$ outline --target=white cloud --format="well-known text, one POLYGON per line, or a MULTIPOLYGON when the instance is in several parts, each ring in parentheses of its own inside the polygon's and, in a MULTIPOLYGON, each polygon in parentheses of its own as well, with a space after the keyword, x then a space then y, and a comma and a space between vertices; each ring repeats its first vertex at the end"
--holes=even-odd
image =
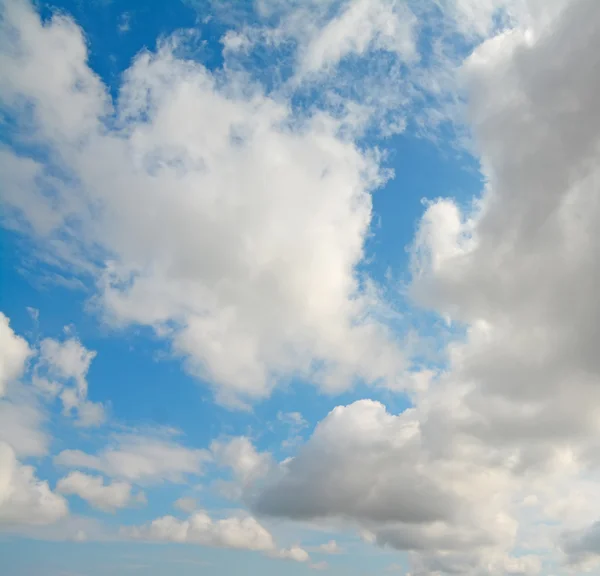
POLYGON ((186 476, 201 475, 203 463, 210 459, 208 451, 188 448, 171 440, 132 434, 124 434, 114 436, 114 442, 95 455, 88 454, 79 450, 64 450, 54 458, 55 464, 72 468, 80 468, 99 471, 111 478, 118 478, 137 483, 152 483, 165 481, 182 482, 186 476))
POLYGON ((44 431, 43 426, 46 417, 43 410, 33 396, 22 389, 16 393, 12 393, 10 397, 0 400, 0 440, 9 444, 19 456, 41 456, 47 453, 49 441, 48 434, 44 431))
POLYGON ((21 464, 17 459, 14 450, 4 442, 0 442, 0 524, 18 525, 29 524, 35 525, 52 523, 67 515, 68 509, 65 500, 51 491, 47 482, 38 480, 32 467, 21 464))
POLYGON ((195 511, 198 507, 196 500, 192 498, 187 497, 183 497, 175 501, 174 506, 177 509, 190 514, 195 511))
MULTIPOLYGON (((326 417, 294 458, 272 467, 246 438, 213 445, 213 456, 232 471, 258 513, 313 522, 339 522, 354 527, 366 541, 408 552, 412 575, 445 574, 480 576, 540 573, 557 561, 556 546, 560 543, 570 562, 592 569, 598 560, 600 395, 597 344, 600 321, 598 253, 600 117, 597 112, 600 18, 599 4, 583 0, 511 2, 458 0, 444 3, 470 40, 493 33, 500 10, 516 25, 479 45, 462 69, 460 79, 468 94, 467 111, 486 182, 485 194, 470 208, 445 198, 428 205, 415 240, 412 292, 416 302, 440 314, 465 334, 447 348, 447 366, 413 394, 414 407, 397 416, 369 399, 338 407, 326 417)), ((170 46, 139 56, 126 75, 114 123, 107 129, 101 115, 109 110, 106 90, 87 67, 85 45, 76 26, 62 18, 44 26, 26 5, 8 3, 2 27, 15 27, 0 49, 0 97, 13 113, 24 102, 31 104, 33 133, 50 152, 48 159, 19 158, 6 148, 0 156, 5 183, 1 192, 16 225, 28 229, 68 266, 92 273, 99 285, 96 302, 113 322, 152 325, 186 359, 189 370, 213 383, 222 402, 234 403, 266 396, 280 377, 314 378, 324 389, 341 390, 357 377, 394 387, 405 364, 385 326, 374 319, 372 303, 356 276, 371 218, 370 191, 383 180, 378 159, 360 150, 327 113, 299 120, 281 98, 267 96, 234 75, 216 79, 200 65, 178 58, 170 46), (51 205, 36 183, 52 184, 56 194, 51 205), (69 175, 68 181, 56 180, 57 166, 69 175), (7 50, 9 41, 26 50, 7 50)), ((286 28, 301 23, 300 60, 311 70, 327 71, 348 55, 360 55, 387 42, 377 10, 392 4, 359 1, 343 8, 332 22, 322 15, 331 5, 292 11, 275 31, 294 39, 286 28)), ((209 454, 162 441, 121 438, 97 455, 65 450, 55 461, 134 482, 174 480, 199 473, 209 454)), ((167 516, 134 531, 138 538, 253 549, 279 557, 304 557, 294 548, 278 550, 271 535, 254 519, 213 520, 201 512, 184 521, 167 516)), ((444 93, 447 68, 438 75, 412 78, 424 92, 444 93)), ((389 97, 391 85, 403 96, 401 76, 392 75, 391 83, 374 89, 389 97)))
POLYGON ((301 53, 301 60, 299 66, 299 74, 318 72, 325 68, 335 68, 342 59, 351 54, 362 55, 369 50, 384 50, 398 53, 404 59, 411 60, 416 56, 415 39, 415 30, 416 19, 405 3, 392 0, 355 0, 345 3, 339 14, 314 33, 301 53))
POLYGON ((41 341, 39 355, 35 369, 34 382, 42 391, 51 395, 59 395, 62 402, 64 414, 69 415, 75 410, 77 414, 77 424, 83 427, 98 426, 104 422, 106 418, 103 404, 91 402, 87 399, 88 391, 87 375, 91 362, 96 357, 96 352, 88 350, 76 339, 70 338, 62 342, 49 338, 41 341))
POLYGON ((256 483, 266 476, 274 463, 270 452, 258 452, 250 440, 246 437, 241 436, 212 442, 210 448, 215 461, 222 468, 229 469, 232 475, 232 480, 216 480, 215 485, 223 496, 230 500, 249 499, 256 483))
POLYGON ((283 559, 290 560, 303 563, 309 561, 310 557, 308 553, 302 548, 298 546, 292 546, 291 548, 278 550, 268 553, 271 557, 283 559))
POLYGON ((156 519, 146 526, 124 528, 122 533, 131 538, 152 541, 163 541, 184 543, 223 548, 258 551, 275 558, 289 559, 299 562, 305 562, 310 558, 302 548, 295 546, 289 549, 278 549, 269 531, 265 528, 253 517, 239 517, 235 516, 218 520, 214 520, 203 511, 197 511, 186 520, 179 520, 172 516, 167 516, 156 519))
POLYGON ((510 515, 510 502, 501 496, 510 484, 510 478, 501 470, 495 470, 480 464, 474 459, 438 459, 431 456, 418 414, 411 409, 397 416, 391 415, 377 402, 364 400, 345 407, 337 407, 318 425, 312 437, 292 461, 285 463, 255 502, 256 512, 300 520, 337 519, 346 520, 372 533, 376 542, 403 550, 444 550, 492 561, 498 554, 497 549, 509 546, 517 528, 510 515))
POLYGON ((42 160, 19 156, 5 148, 0 155, 4 183, 1 195, 14 225, 22 224, 57 260, 95 274, 99 291, 97 303, 114 323, 150 325, 169 338, 191 372, 214 383, 220 401, 232 404, 267 395, 279 376, 296 375, 313 379, 332 391, 347 388, 357 378, 372 382, 394 382, 404 361, 388 330, 372 316, 371 301, 363 294, 357 273, 371 217, 371 191, 385 180, 375 156, 338 135, 339 123, 323 113, 301 120, 286 105, 261 93, 258 87, 243 87, 236 76, 218 82, 201 64, 177 58, 168 43, 155 54, 142 53, 126 72, 112 129, 102 121, 109 108, 106 89, 86 65, 86 45, 78 28, 69 20, 57 17, 43 26, 29 5, 10 1, 3 8, 0 99, 21 128, 51 152, 42 160), (26 128, 20 106, 26 101, 32 108, 26 128), (41 191, 48 184, 56 193, 51 205, 41 191), (60 173, 70 174, 65 182, 56 176, 60 173), (61 65, 50 70, 49 61, 61 65))
POLYGON ((25 339, 16 335, 10 327, 9 320, 5 315, 0 312, 0 442, 5 442, 9 444, 19 457, 26 456, 40 456, 45 454, 48 448, 49 438, 43 427, 46 417, 44 411, 29 386, 17 380, 25 370, 27 361, 34 353, 25 339))
POLYGON ((593 96, 598 88, 593 70, 600 13, 585 2, 575 2, 549 25, 504 34, 483 44, 466 63, 464 73, 471 94, 470 113, 488 183, 485 195, 473 213, 465 215, 449 200, 439 201, 428 208, 421 228, 419 253, 413 290, 417 300, 470 327, 465 343, 452 347, 446 393, 461 397, 466 412, 460 428, 494 445, 514 447, 522 468, 536 467, 554 458, 558 450, 573 450, 576 463, 586 459, 598 432, 600 398, 596 384, 600 371, 595 347, 596 321, 599 316, 595 296, 599 282, 594 258, 598 248, 594 230, 599 213, 596 198, 597 171, 594 163, 600 132, 593 96))
POLYGON ((251 442, 247 437, 237 437, 224 441, 214 441, 211 445, 211 450, 216 460, 220 465, 231 469, 237 479, 244 485, 258 478, 264 477, 268 472, 272 464, 272 459, 270 454, 265 452, 261 453, 257 451, 251 442))
POLYGON ((343 549, 339 546, 335 540, 331 540, 319 546, 318 551, 328 554, 339 554, 343 552, 343 549))
POLYGON ((67 495, 76 495, 88 502, 91 505, 104 511, 113 512, 120 508, 124 508, 134 502, 144 501, 143 493, 140 493, 134 497, 132 496, 131 485, 126 482, 119 482, 115 481, 105 485, 102 477, 88 475, 77 471, 73 471, 67 476, 59 480, 56 488, 58 492, 67 495))
POLYGON ((0 311, 0 397, 5 395, 9 382, 19 377, 24 371, 26 362, 31 354, 29 346, 24 339, 16 335, 10 326, 9 319, 0 311))
POLYGON ((277 415, 277 420, 288 425, 293 429, 298 430, 305 428, 308 424, 300 412, 288 412, 286 413, 279 411, 277 415))

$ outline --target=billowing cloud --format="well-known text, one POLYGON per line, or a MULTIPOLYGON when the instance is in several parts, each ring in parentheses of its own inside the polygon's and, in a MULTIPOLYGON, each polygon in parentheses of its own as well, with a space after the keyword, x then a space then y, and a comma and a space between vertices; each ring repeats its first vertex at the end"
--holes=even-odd
POLYGON ((209 451, 188 448, 169 439, 131 434, 116 435, 113 442, 97 454, 89 454, 79 450, 64 450, 54 458, 54 463, 60 466, 98 471, 111 478, 116 478, 137 483, 153 483, 165 481, 180 482, 187 476, 201 475, 203 463, 210 459, 209 451))
POLYGON ((516 523, 508 516, 509 502, 498 497, 510 486, 510 479, 503 473, 468 460, 434 458, 430 453, 415 411, 409 410, 397 416, 388 413, 382 404, 364 399, 348 406, 335 408, 317 427, 313 435, 296 457, 282 464, 280 471, 260 494, 254 505, 259 513, 299 520, 342 519, 370 532, 378 543, 404 550, 438 549, 482 557, 494 557, 495 549, 510 542, 516 531, 516 523))
POLYGON ((38 480, 32 467, 21 464, 17 459, 14 450, 4 442, 0 442, 0 524, 17 525, 29 524, 34 525, 50 524, 67 515, 68 509, 66 502, 62 497, 52 492, 47 482, 38 480))
POLYGON ((211 450, 218 464, 223 467, 231 469, 236 479, 245 485, 255 479, 265 476, 269 470, 272 464, 271 455, 268 453, 261 453, 257 451, 251 441, 246 437, 236 437, 223 441, 214 441, 211 445, 211 450))
POLYGON ((174 351, 186 358, 187 369, 215 384, 220 401, 230 403, 266 396, 279 378, 295 374, 314 380, 330 390, 345 389, 356 379, 392 384, 404 362, 390 331, 375 318, 372 296, 366 296, 357 273, 371 219, 371 191, 386 179, 373 152, 363 150, 339 133, 340 123, 324 113, 298 118, 287 104, 263 94, 258 86, 243 89, 237 76, 216 78, 200 64, 177 56, 185 49, 175 41, 164 43, 157 53, 140 53, 124 76, 117 108, 113 110, 105 87, 88 66, 86 48, 80 29, 69 19, 57 16, 43 25, 29 4, 12 0, 3 4, 0 98, 7 114, 49 153, 37 158, 5 148, 0 152, 0 166, 5 176, 1 194, 13 226, 21 226, 72 270, 92 272, 98 287, 97 303, 112 323, 149 325, 170 339, 174 351), (49 186, 55 192, 51 203, 43 192, 49 186), (26 126, 22 110, 25 102, 30 108, 26 126), (48 62, 61 63, 51 74, 48 62))
POLYGON ((331 540, 319 546, 318 549, 321 552, 328 554, 340 554, 343 550, 338 544, 335 540, 331 540))
POLYGON ((0 441, 9 444, 19 457, 26 456, 41 456, 47 452, 49 440, 48 436, 44 429, 45 413, 36 396, 25 384, 17 380, 25 372, 27 360, 33 356, 34 352, 26 340, 20 336, 16 335, 10 326, 9 318, 0 312, 0 441))
POLYGON ((116 481, 106 484, 101 476, 92 476, 77 471, 73 471, 67 476, 59 480, 56 487, 57 491, 66 495, 76 495, 85 500, 91 505, 104 511, 113 512, 120 508, 124 508, 134 502, 144 502, 144 498, 143 493, 139 493, 135 496, 132 495, 132 488, 129 483, 116 481))
POLYGON ((189 514, 197 510, 198 506, 197 501, 193 498, 187 497, 183 497, 178 499, 174 502, 174 507, 180 510, 189 514))
POLYGON ((10 326, 9 319, 0 311, 0 397, 4 396, 9 382, 19 377, 25 369, 25 364, 31 353, 29 346, 24 339, 16 335, 10 326))
POLYGON ((19 456, 41 456, 47 453, 49 441, 49 437, 44 428, 45 415, 43 409, 34 397, 25 390, 19 389, 6 398, 0 400, 0 440, 10 444, 19 456))
POLYGON ((122 532, 130 538, 153 541, 164 541, 203 545, 214 547, 258 551, 275 558, 289 559, 299 562, 309 561, 309 556, 302 548, 295 546, 288 549, 278 549, 270 532, 265 528, 254 518, 249 516, 243 517, 234 516, 214 521, 206 512, 198 511, 186 520, 179 520, 171 516, 166 516, 155 520, 146 526, 125 528, 122 532))
MULTIPOLYGON (((475 576, 558 573, 558 545, 570 563, 593 569, 600 559, 599 530, 600 359, 597 350, 600 304, 598 201, 600 6, 593 1, 455 1, 441 3, 471 43, 490 34, 463 64, 458 79, 467 96, 466 112, 485 182, 485 192, 469 206, 447 197, 428 203, 413 245, 410 293, 417 304, 445 318, 458 335, 446 351, 446 366, 411 376, 428 383, 411 394, 412 407, 397 415, 370 399, 332 409, 294 456, 277 465, 246 438, 214 442, 210 451, 194 450, 165 439, 122 436, 96 455, 66 449, 55 463, 95 471, 129 484, 180 480, 200 474, 208 458, 231 470, 242 498, 259 515, 353 527, 369 542, 406 552, 414 576, 433 574, 475 576)), ((310 111, 297 116, 283 91, 275 96, 230 70, 218 75, 183 57, 185 47, 175 38, 137 57, 125 75, 117 105, 88 66, 86 47, 79 29, 64 16, 43 23, 28 4, 10 1, 3 5, 0 100, 18 136, 34 135, 36 154, 4 148, 0 152, 1 192, 9 223, 41 241, 52 259, 76 274, 87 273, 98 288, 94 302, 112 324, 152 326, 185 361, 189 371, 213 383, 219 401, 235 405, 267 396, 280 379, 311 378, 324 390, 341 390, 357 379, 392 387, 408 379, 396 338, 375 313, 381 306, 358 273, 371 220, 371 191, 385 181, 378 154, 358 146, 339 115, 310 111)), ((306 27, 306 9, 286 9, 273 32, 295 40, 285 27, 300 23, 296 57, 310 77, 322 76, 348 58, 371 50, 410 54, 398 27, 410 23, 382 17, 405 10, 402 3, 360 0, 343 4, 323 26, 306 27)), ((302 548, 278 549, 271 534, 252 517, 215 520, 198 511, 185 521, 167 516, 129 532, 136 538, 256 550, 272 556, 308 561, 302 548)), ((254 39, 231 33, 227 50, 248 49, 254 39)), ((437 76, 416 79, 436 91, 437 76)), ((265 14, 283 3, 261 2, 265 14)), ((13 471, 23 469, 8 451, 13 471)), ((395 87, 405 76, 389 75, 395 87)))
MULTIPOLYGON (((349 55, 362 55, 369 50, 384 50, 397 53, 409 61, 416 56, 415 33, 416 18, 405 3, 392 0, 358 0, 344 3, 339 14, 320 28, 313 29, 313 33, 308 35, 305 46, 301 50, 301 59, 299 63, 299 74, 315 73, 328 68, 335 68, 342 59, 349 55)), ((307 17, 310 12, 307 6, 307 17)), ((296 23, 297 17, 291 20, 296 23)))
POLYGON ((92 402, 87 399, 88 391, 87 373, 96 353, 85 348, 77 339, 69 338, 62 342, 48 338, 41 341, 39 355, 35 369, 34 382, 41 391, 51 395, 58 395, 62 401, 64 414, 70 415, 74 410, 77 414, 77 424, 83 427, 98 426, 105 421, 105 412, 102 404, 92 402))

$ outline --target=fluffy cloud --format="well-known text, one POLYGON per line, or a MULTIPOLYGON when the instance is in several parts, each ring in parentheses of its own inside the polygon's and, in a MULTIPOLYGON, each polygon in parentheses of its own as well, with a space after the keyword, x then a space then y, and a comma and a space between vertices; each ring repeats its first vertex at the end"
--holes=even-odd
POLYGON ((302 548, 298 546, 293 546, 288 549, 283 549, 275 551, 269 554, 271 557, 289 560, 292 560, 298 562, 306 562, 310 560, 309 554, 302 548))
POLYGON ((173 440, 130 434, 115 436, 113 444, 108 446, 96 455, 88 454, 79 450, 64 450, 53 459, 57 465, 74 468, 80 468, 99 471, 111 478, 118 478, 137 483, 152 483, 164 481, 180 482, 188 475, 198 475, 202 473, 202 464, 211 458, 208 451, 184 447, 173 440))
POLYGON ((148 525, 142 527, 124 528, 123 533, 132 538, 153 541, 164 541, 196 544, 215 547, 257 551, 262 552, 272 557, 293 560, 301 563, 309 560, 309 556, 303 549, 296 546, 289 549, 277 549, 271 533, 252 517, 236 517, 214 520, 203 511, 198 511, 186 520, 179 520, 171 516, 167 516, 154 520, 148 525))
POLYGON ((29 346, 25 340, 15 334, 10 326, 9 319, 0 311, 0 397, 4 396, 9 382, 19 377, 24 370, 26 361, 31 353, 29 346))
POLYGON ((59 480, 56 487, 57 491, 66 495, 76 495, 85 500, 91 505, 102 510, 109 512, 113 512, 120 508, 126 507, 133 502, 141 502, 145 501, 143 493, 139 493, 134 497, 132 497, 131 486, 128 482, 113 482, 105 485, 102 477, 98 476, 91 476, 77 471, 73 471, 67 476, 59 480))
POLYGON ((196 500, 188 497, 183 497, 185 498, 180 498, 174 502, 174 507, 180 510, 189 514, 196 510, 198 507, 196 500))
POLYGON ((10 444, 19 456, 40 456, 46 454, 48 449, 49 438, 43 427, 45 416, 43 409, 38 403, 35 397, 23 389, 12 391, 10 396, 0 400, 0 440, 10 444))
POLYGON ((364 294, 357 272, 371 218, 371 190, 385 181, 376 158, 339 134, 339 123, 322 112, 300 119, 288 106, 261 93, 258 87, 243 87, 236 76, 216 78, 200 64, 175 56, 185 49, 175 41, 163 44, 158 53, 140 53, 124 76, 117 109, 112 112, 105 88, 86 64, 86 47, 79 28, 62 16, 43 24, 29 5, 15 0, 3 3, 0 98, 7 114, 48 152, 42 160, 2 149, 0 163, 5 180, 1 193, 12 225, 24 228, 66 265, 93 273, 98 285, 97 303, 113 323, 150 325, 171 340, 174 351, 187 359, 187 369, 215 384, 220 401, 231 403, 267 395, 278 377, 294 374, 312 378, 328 389, 344 389, 357 378, 372 382, 393 383, 404 361, 388 330, 374 318, 372 299, 364 294), (56 194, 51 204, 42 191, 49 185, 56 194), (25 102, 30 108, 26 123, 22 111, 25 102), (61 63, 50 75, 48 62, 61 63))
POLYGON ((439 400, 430 399, 433 411, 430 430, 442 443, 447 432, 444 422, 494 446, 513 450, 514 466, 523 470, 538 468, 566 453, 578 465, 593 464, 598 432, 600 398, 597 383, 600 372, 595 345, 599 311, 595 295, 600 286, 596 260, 599 245, 594 231, 599 212, 596 190, 599 174, 595 162, 600 136, 600 124, 595 113, 594 95, 598 87, 595 71, 600 11, 587 2, 574 2, 549 24, 503 34, 483 44, 466 63, 463 75, 470 90, 470 113, 487 181, 487 191, 473 212, 465 215, 450 199, 436 202, 427 209, 416 243, 414 295, 422 303, 469 327, 465 341, 451 348, 449 373, 441 378, 439 400), (443 403, 451 396, 461 399, 462 415, 452 418, 443 403))
POLYGON ((35 475, 33 467, 23 465, 17 460, 14 450, 4 442, 0 442, 0 524, 20 525, 25 524, 35 525, 52 523, 67 515, 68 509, 65 500, 51 491, 47 482, 38 480, 35 475))
POLYGON ((218 480, 215 484, 223 496, 231 500, 237 500, 243 498, 249 498, 257 483, 267 475, 274 464, 271 454, 267 452, 258 452, 248 437, 236 437, 225 440, 212 441, 210 449, 215 461, 219 467, 229 470, 232 477, 230 480, 218 480))
MULTIPOLYGON (((364 400, 336 408, 322 421, 296 456, 275 467, 244 438, 212 445, 212 457, 231 469, 257 514, 318 522, 343 522, 356 528, 367 541, 409 552, 412 574, 525 575, 555 571, 556 545, 561 544, 569 562, 591 568, 598 560, 600 392, 597 345, 600 322, 598 256, 600 117, 597 113, 600 9, 595 1, 458 1, 445 3, 470 40, 493 32, 503 11, 511 27, 482 43, 466 61, 459 76, 468 96, 467 113, 486 183, 484 195, 469 207, 447 198, 430 203, 419 226, 413 252, 412 296, 418 304, 440 314, 463 335, 447 348, 447 364, 412 396, 413 408, 393 415, 379 402, 364 400)), ((75 24, 59 17, 43 25, 27 4, 8 2, 3 7, 0 97, 16 127, 35 135, 45 154, 17 156, 6 148, 0 154, 2 196, 12 225, 27 230, 73 271, 89 271, 99 287, 96 302, 113 323, 152 325, 186 359, 188 370, 214 383, 220 401, 234 403, 267 395, 278 379, 293 376, 312 378, 327 390, 340 390, 356 378, 393 386, 405 364, 387 328, 374 318, 374 307, 357 274, 371 217, 370 191, 384 180, 377 157, 357 147, 338 121, 324 113, 296 117, 283 98, 270 97, 233 74, 217 76, 183 57, 176 41, 138 57, 126 74, 115 111, 102 85, 87 66, 85 45, 75 24), (39 184, 55 191, 51 204, 39 184), (25 102, 30 116, 19 115, 25 102)), ((56 463, 95 470, 131 482, 174 480, 199 473, 209 454, 161 440, 121 437, 97 455, 65 450, 56 463)), ((306 28, 298 55, 306 70, 322 72, 374 47, 388 50, 395 24, 380 17, 393 3, 361 0, 343 5, 331 24, 306 28)), ((258 550, 273 556, 305 558, 297 549, 278 550, 271 535, 253 518, 214 520, 200 512, 183 521, 168 516, 133 531, 134 537, 258 550)), ((306 14, 303 10, 287 12, 277 31, 282 33, 306 14)))
POLYGON ((10 327, 9 320, 5 315, 0 312, 0 441, 9 444, 19 457, 26 456, 40 456, 47 452, 49 438, 43 429, 45 417, 44 411, 34 393, 23 383, 16 380, 24 372, 27 359, 33 355, 33 351, 25 339, 16 335, 10 327))
POLYGON ((92 402, 87 399, 88 390, 87 375, 90 365, 96 354, 94 351, 87 350, 77 339, 70 338, 62 342, 48 338, 41 341, 39 356, 35 369, 34 383, 43 391, 51 395, 59 395, 62 402, 65 414, 69 415, 75 410, 77 414, 77 424, 84 427, 97 426, 105 422, 105 413, 102 404, 92 402))
POLYGON ((329 542, 325 543, 318 547, 318 551, 328 554, 340 554, 343 550, 337 543, 335 540, 330 540, 329 542))
POLYGON ((501 495, 511 484, 507 475, 477 463, 474 459, 434 458, 430 453, 415 410, 409 410, 397 416, 389 414, 380 403, 364 400, 345 407, 337 407, 318 425, 312 437, 295 458, 282 464, 280 472, 261 493, 255 504, 256 512, 300 520, 343 519, 371 532, 378 543, 404 550, 443 550, 460 555, 492 559, 497 555, 496 549, 509 546, 517 528, 509 514, 509 502, 501 495))
POLYGON ((318 427, 296 458, 285 464, 254 505, 259 512, 299 519, 341 517, 352 521, 379 543, 411 551, 412 573, 535 574, 543 569, 537 553, 543 550, 548 562, 556 561, 557 523, 568 530, 561 542, 571 562, 597 562, 596 534, 598 470, 597 448, 600 403, 596 344, 599 321, 596 223, 599 218, 597 153, 600 142, 600 126, 596 112, 597 75, 600 10, 590 2, 571 2, 567 7, 550 2, 527 27, 505 32, 481 45, 467 61, 461 74, 469 91, 469 114, 486 178, 486 194, 467 212, 447 198, 428 206, 415 241, 413 298, 466 330, 465 337, 449 346, 447 369, 436 376, 428 389, 415 395, 415 407, 395 417, 368 400, 334 410, 318 427))
MULTIPOLYGON (((414 29, 416 22, 416 18, 403 2, 396 2, 392 0, 355 0, 355 1, 343 3, 338 15, 319 28, 313 29, 301 51, 301 57, 298 70, 299 75, 317 72, 329 68, 335 68, 344 57, 352 54, 361 55, 370 50, 384 50, 397 53, 410 61, 416 54, 414 29)), ((290 20, 296 24, 298 20, 297 16, 290 20)), ((299 27, 295 26, 297 33, 299 27)))
POLYGON ((211 444, 211 450, 215 458, 219 465, 231 469, 237 480, 245 485, 258 478, 265 476, 269 470, 272 464, 271 456, 267 453, 259 453, 247 437, 237 437, 224 441, 216 441, 211 444))

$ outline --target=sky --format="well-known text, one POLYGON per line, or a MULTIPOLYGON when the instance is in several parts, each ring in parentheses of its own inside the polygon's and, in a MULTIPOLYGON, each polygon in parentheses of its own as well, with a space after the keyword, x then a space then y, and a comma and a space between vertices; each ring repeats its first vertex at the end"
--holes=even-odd
POLYGON ((0 572, 4 576, 256 575, 407 576, 570 576, 600 573, 600 236, 600 113, 600 4, 592 0, 93 0, 56 1, 0 0, 0 572))

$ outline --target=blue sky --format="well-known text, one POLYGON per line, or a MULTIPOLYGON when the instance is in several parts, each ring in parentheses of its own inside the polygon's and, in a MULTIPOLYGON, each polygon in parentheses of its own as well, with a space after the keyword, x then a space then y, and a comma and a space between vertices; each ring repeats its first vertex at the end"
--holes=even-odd
POLYGON ((594 118, 594 44, 600 37, 600 11, 582 0, 506 0, 427 2, 368 0, 286 2, 263 0, 37 2, 0 0, 0 202, 0 558, 6 576, 291 574, 446 576, 577 574, 596 569, 600 556, 597 445, 596 287, 596 153, 600 130, 594 118))

